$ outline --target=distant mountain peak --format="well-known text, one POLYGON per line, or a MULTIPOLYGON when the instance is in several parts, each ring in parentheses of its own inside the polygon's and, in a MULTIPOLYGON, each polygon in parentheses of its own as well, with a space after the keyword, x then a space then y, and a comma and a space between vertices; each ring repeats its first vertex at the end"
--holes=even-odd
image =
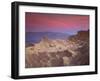
POLYGON ((45 42, 50 40, 47 36, 43 36, 41 40, 42 41, 44 41, 45 42))
POLYGON ((36 43, 42 40, 44 41, 45 40, 49 41, 51 39, 67 39, 70 35, 66 33, 56 32, 26 32, 26 43, 36 43))

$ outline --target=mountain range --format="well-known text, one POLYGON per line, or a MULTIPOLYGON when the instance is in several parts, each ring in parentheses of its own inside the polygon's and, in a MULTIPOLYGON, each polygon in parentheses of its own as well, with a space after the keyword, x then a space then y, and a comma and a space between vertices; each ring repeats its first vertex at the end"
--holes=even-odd
POLYGON ((42 41, 40 40, 44 37, 48 37, 50 39, 67 39, 70 35, 66 33, 56 32, 26 32, 26 33, 25 37, 26 35, 25 39, 26 43, 39 43, 37 42, 42 41))

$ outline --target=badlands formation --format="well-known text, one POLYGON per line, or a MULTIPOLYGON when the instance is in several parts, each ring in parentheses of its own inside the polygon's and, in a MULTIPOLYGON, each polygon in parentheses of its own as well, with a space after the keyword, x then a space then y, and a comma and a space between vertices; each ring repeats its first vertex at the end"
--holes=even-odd
POLYGON ((66 39, 49 39, 48 37, 44 36, 41 40, 40 42, 30 45, 32 46, 27 46, 25 49, 25 67, 27 68, 42 67, 50 67, 65 66, 70 66, 85 65, 89 65, 89 31, 79 31, 76 35, 72 36, 65 40, 66 39))

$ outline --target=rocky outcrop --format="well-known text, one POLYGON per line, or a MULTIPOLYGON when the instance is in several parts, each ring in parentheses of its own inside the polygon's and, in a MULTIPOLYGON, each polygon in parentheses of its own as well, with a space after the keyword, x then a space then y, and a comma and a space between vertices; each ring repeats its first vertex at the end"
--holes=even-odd
POLYGON ((73 47, 77 49, 74 50, 78 53, 73 57, 72 58, 72 59, 70 63, 72 65, 89 65, 89 30, 87 31, 79 31, 78 34, 69 38, 69 41, 73 42, 77 45, 75 46, 73 47))

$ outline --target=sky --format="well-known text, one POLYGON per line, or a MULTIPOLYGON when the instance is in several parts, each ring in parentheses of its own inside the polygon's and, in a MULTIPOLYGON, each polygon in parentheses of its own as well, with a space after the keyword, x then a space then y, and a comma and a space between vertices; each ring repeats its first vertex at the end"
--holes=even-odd
POLYGON ((59 32, 73 34, 77 33, 77 31, 84 30, 88 30, 89 28, 89 16, 87 15, 80 15, 64 14, 58 14, 44 13, 40 13, 26 12, 25 15, 25 26, 26 32, 59 32))

